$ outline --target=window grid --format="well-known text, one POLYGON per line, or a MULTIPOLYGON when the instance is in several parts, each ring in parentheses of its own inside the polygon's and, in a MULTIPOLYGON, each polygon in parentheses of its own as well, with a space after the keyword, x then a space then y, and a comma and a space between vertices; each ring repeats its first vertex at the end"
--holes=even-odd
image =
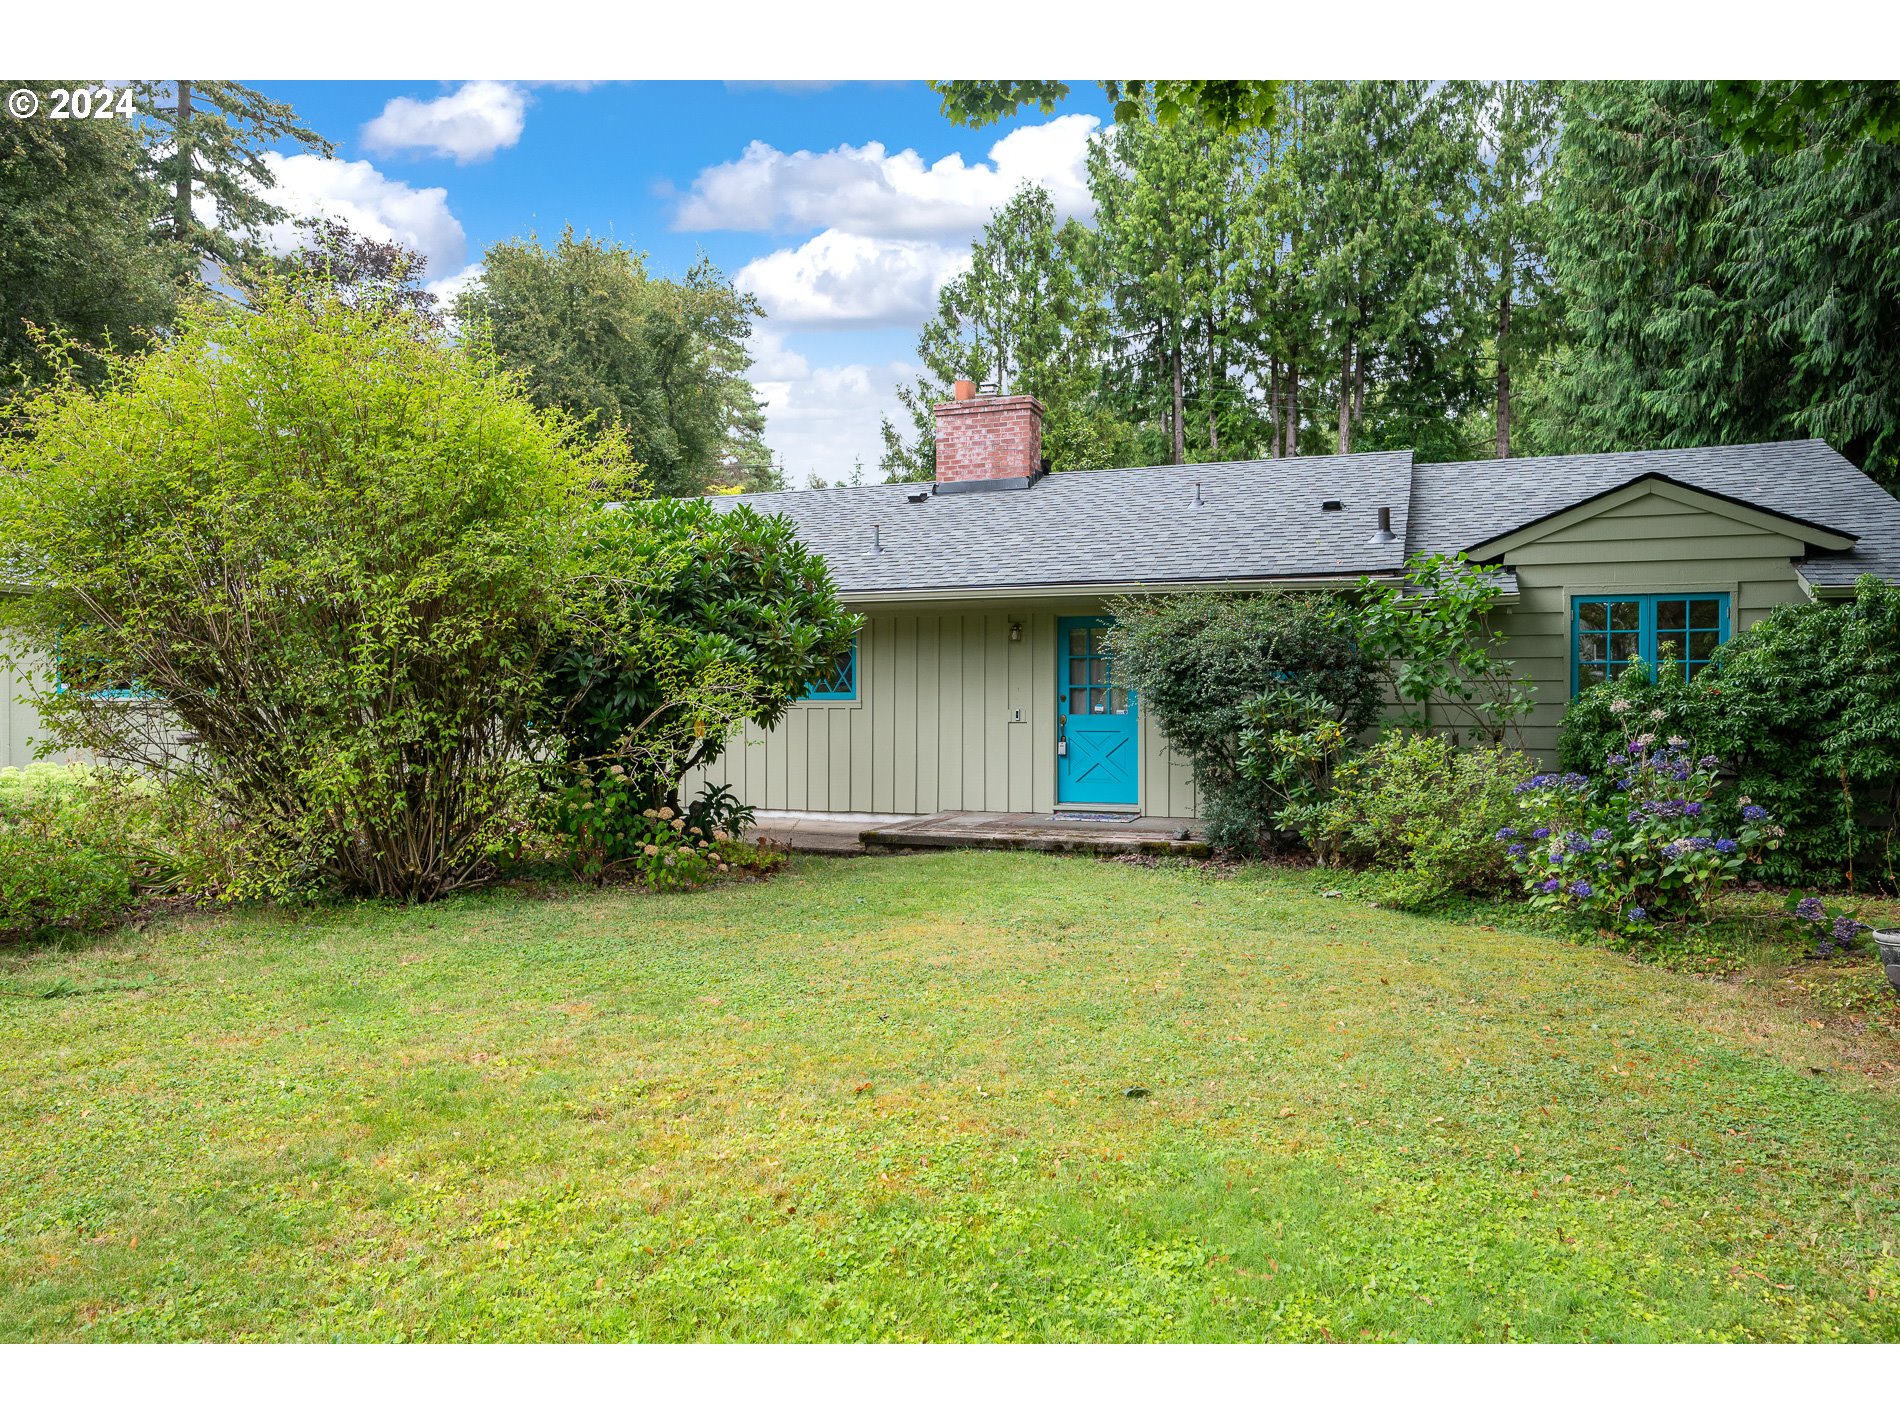
POLYGON ((1107 625, 1069 626, 1063 710, 1068 714, 1123 713, 1129 711, 1129 695, 1126 688, 1115 685, 1111 661, 1102 646, 1107 625))
POLYGON ((857 650, 857 637, 854 636, 848 648, 839 655, 830 677, 807 684, 803 698, 809 701, 848 701, 856 698, 857 650))
POLYGON ((1679 666, 1686 678, 1707 664, 1729 633, 1729 598, 1726 594, 1585 595, 1572 599, 1572 695, 1613 678, 1638 658, 1656 669, 1667 658, 1679 666))

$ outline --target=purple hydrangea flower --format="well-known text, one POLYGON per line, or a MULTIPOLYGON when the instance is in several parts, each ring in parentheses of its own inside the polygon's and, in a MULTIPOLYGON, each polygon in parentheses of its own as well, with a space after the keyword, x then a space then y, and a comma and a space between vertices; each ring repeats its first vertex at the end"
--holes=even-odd
POLYGON ((1628 911, 1626 918, 1633 923, 1641 923, 1648 919, 1647 913, 1642 906, 1631 906, 1628 911))
POLYGON ((1554 894, 1560 887, 1560 879, 1554 876, 1538 884, 1537 891, 1546 894, 1554 894))
POLYGON ((1600 843, 1610 840, 1613 834, 1608 827, 1600 827, 1591 832, 1590 841, 1594 843, 1600 843))
POLYGON ((1506 848, 1508 855, 1515 859, 1523 859, 1527 853, 1527 848, 1522 842, 1512 844, 1506 848))
POLYGON ((1587 881, 1579 880, 1570 887, 1570 894, 1580 900, 1589 899, 1594 893, 1593 888, 1587 881))
POLYGON ((1806 921, 1818 923, 1824 918, 1825 912, 1823 904, 1817 897, 1805 897, 1799 901, 1794 910, 1795 917, 1806 921))
POLYGON ((1707 771, 1716 770, 1720 764, 1719 759, 1711 754, 1700 758, 1697 764, 1700 769, 1707 771))
POLYGON ((1751 822, 1757 821, 1767 817, 1768 813, 1766 809, 1758 805, 1751 805, 1743 806, 1742 812, 1743 820, 1751 822))
POLYGON ((1850 946, 1855 938, 1869 927, 1844 915, 1835 918, 1829 933, 1834 944, 1842 948, 1850 946))
POLYGON ((1724 854, 1731 854, 1739 850, 1739 844, 1735 839, 1723 837, 1716 840, 1713 848, 1718 852, 1724 854))
POLYGON ((1545 827, 1535 828, 1532 834, 1533 839, 1542 841, 1549 838, 1552 833, 1550 828, 1545 827))
POLYGON ((1495 833, 1495 839, 1501 842, 1513 840, 1518 834, 1515 828, 1506 826, 1495 833))

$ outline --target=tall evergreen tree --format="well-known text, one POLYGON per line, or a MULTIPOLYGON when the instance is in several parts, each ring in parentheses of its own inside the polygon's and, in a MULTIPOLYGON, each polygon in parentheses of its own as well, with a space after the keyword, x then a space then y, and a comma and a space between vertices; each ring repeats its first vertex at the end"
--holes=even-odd
POLYGON ((1309 86, 1298 157, 1302 187, 1313 205, 1310 221, 1317 305, 1326 333, 1337 453, 1352 451, 1363 428, 1378 448, 1415 447, 1429 459, 1459 452, 1458 421, 1475 388, 1476 353, 1467 289, 1459 280, 1460 236, 1468 215, 1464 182, 1470 149, 1447 91, 1421 81, 1320 82, 1309 86))
POLYGON ((920 480, 934 477, 934 409, 959 376, 994 384, 999 391, 1036 396, 1046 409, 1044 453, 1058 468, 1086 468, 1119 463, 1131 455, 1129 434, 1099 398, 1099 371, 1106 354, 1107 312, 1094 279, 1091 234, 1074 220, 1059 223, 1051 196, 1041 187, 1025 186, 998 209, 972 245, 970 265, 940 290, 937 313, 921 330, 917 351, 924 373, 897 392, 912 429, 907 438, 888 417, 883 421, 883 469, 892 480, 920 480))
MULTIPOLYGON (((134 349, 171 319, 178 294, 172 266, 150 237, 159 209, 154 190, 139 179, 140 151, 133 131, 120 121, 10 121, 0 122, 0 406, 49 377, 49 354, 34 333, 60 333, 81 344, 71 352, 80 379, 102 377, 105 366, 86 349, 134 349)), ((41 95, 44 110, 53 87, 78 88, 76 83, 0 81, 0 90, 29 89, 41 95)))
POLYGON ((193 274, 205 263, 225 265, 257 255, 257 243, 264 229, 285 219, 287 213, 268 198, 274 180, 264 154, 286 143, 329 157, 332 144, 299 121, 292 107, 232 81, 141 81, 139 110, 146 128, 146 174, 167 196, 159 229, 176 245, 180 266, 193 274), (200 212, 201 204, 209 210, 210 222, 200 212))
POLYGON ((1564 436, 1573 446, 1641 448, 1800 437, 1825 438, 1869 473, 1900 489, 1900 231, 1900 146, 1866 136, 1879 119, 1862 110, 1880 96, 1804 116, 1801 145, 1786 151, 1728 141, 1711 120, 1711 85, 1699 82, 1573 84, 1567 88, 1550 254, 1570 310, 1570 353, 1559 389, 1564 436))
POLYGON ((1095 201, 1100 271, 1120 341, 1118 389, 1128 397, 1130 418, 1165 432, 1167 463, 1181 464, 1189 457, 1191 407, 1207 409, 1209 445, 1218 447, 1221 393, 1229 387, 1236 347, 1245 339, 1248 317, 1237 301, 1245 265, 1237 239, 1246 229, 1233 223, 1233 212, 1246 184, 1249 141, 1184 116, 1169 125, 1145 111, 1092 142, 1089 157, 1090 188, 1095 201))
POLYGON ((1476 310, 1472 317, 1487 331, 1494 373, 1490 419, 1492 452, 1500 459, 1512 455, 1517 374, 1531 370, 1559 336, 1562 304, 1549 266, 1549 180, 1557 149, 1561 87, 1550 81, 1506 80, 1452 85, 1452 103, 1463 112, 1466 141, 1474 142, 1465 254, 1476 310))

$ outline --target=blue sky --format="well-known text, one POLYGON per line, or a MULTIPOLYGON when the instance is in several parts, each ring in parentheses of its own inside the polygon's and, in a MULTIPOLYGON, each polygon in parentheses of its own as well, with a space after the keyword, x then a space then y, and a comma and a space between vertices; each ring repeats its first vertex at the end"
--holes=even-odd
POLYGON ((532 232, 551 239, 565 224, 645 250, 659 273, 682 272, 702 250, 765 303, 752 374, 769 401, 768 435, 795 483, 811 472, 836 480, 858 455, 875 479, 879 413, 893 408, 892 387, 911 374, 916 328, 989 210, 1023 180, 1044 182, 1065 211, 1086 212, 1082 166, 1087 137, 1108 108, 1098 89, 1081 83, 1053 120, 1034 114, 978 131, 957 128, 939 116, 936 96, 921 84, 610 83, 581 88, 480 81, 465 83, 261 82, 337 146, 332 161, 294 155, 276 163, 280 201, 297 212, 331 211, 373 235, 398 237, 429 257, 429 279, 446 293, 472 278, 487 244, 532 232))

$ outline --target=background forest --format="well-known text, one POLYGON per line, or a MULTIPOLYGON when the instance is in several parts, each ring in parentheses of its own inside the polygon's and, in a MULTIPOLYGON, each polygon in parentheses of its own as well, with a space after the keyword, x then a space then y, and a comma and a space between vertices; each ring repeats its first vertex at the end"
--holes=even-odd
POLYGON ((1900 162, 1892 85, 1366 81, 1280 83, 1260 122, 1236 121, 1217 96, 1126 98, 1090 155, 1094 222, 1058 221, 1047 193, 1027 187, 996 213, 918 340, 923 377, 899 393, 904 409, 885 424, 884 470, 894 479, 932 476, 931 408, 959 373, 1038 397, 1049 410, 1044 451, 1058 469, 1412 448, 1430 461, 1821 437, 1892 488, 1900 474, 1900 162))

